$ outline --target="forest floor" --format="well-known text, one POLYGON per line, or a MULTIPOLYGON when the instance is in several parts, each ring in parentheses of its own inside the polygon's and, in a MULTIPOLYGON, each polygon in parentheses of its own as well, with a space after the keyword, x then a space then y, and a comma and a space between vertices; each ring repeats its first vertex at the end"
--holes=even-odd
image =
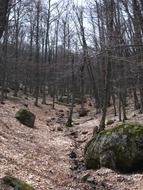
MULTIPOLYGON (((102 168, 96 171, 90 170, 86 170, 83 160, 83 153, 85 145, 92 136, 93 128, 99 123, 100 115, 96 115, 93 107, 87 107, 90 111, 87 116, 79 118, 77 110, 79 108, 74 108, 74 118, 73 116, 74 127, 70 128, 66 128, 65 125, 67 118, 68 106, 56 104, 54 109, 52 109, 52 105, 40 105, 39 107, 35 107, 32 99, 25 99, 21 100, 17 98, 12 98, 7 100, 4 105, 0 105, 0 178, 6 175, 11 175, 19 178, 29 183, 37 190, 94 190, 92 189, 101 190, 143 190, 143 173, 121 174, 106 168, 102 168), (36 116, 36 121, 34 130, 19 123, 15 118, 15 113, 21 108, 26 108, 33 112, 36 116)), ((129 120, 134 121, 143 122, 143 115, 128 109, 128 116, 129 120)), ((116 117, 113 116, 112 106, 109 110, 108 118, 116 120, 111 128, 118 122, 116 117)), ((1 186, 0 190, 3 190, 1 186)))

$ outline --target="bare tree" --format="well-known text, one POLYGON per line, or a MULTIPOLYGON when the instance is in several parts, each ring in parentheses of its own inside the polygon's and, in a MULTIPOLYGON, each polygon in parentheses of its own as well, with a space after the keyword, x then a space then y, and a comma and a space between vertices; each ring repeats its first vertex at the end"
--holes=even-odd
POLYGON ((9 1, 10 0, 0 0, 0 39, 2 37, 3 31, 4 31, 7 19, 7 17, 6 19, 8 9, 9 1))
POLYGON ((38 2, 35 2, 36 8, 36 53, 35 60, 36 64, 35 75, 35 106, 38 106, 39 93, 40 87, 40 75, 39 71, 40 61, 39 63, 40 59, 40 48, 39 39, 40 23, 40 18, 41 8, 41 4, 40 0, 36 1, 38 2))

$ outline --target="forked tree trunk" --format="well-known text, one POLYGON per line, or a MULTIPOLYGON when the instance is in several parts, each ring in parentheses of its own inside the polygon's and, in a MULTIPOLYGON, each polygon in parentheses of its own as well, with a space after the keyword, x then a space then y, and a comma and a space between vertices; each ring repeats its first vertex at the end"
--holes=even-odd
POLYGON ((112 66, 111 61, 112 61, 111 58, 112 53, 111 50, 113 43, 112 35, 113 33, 113 28, 114 20, 113 22, 114 14, 114 0, 106 1, 106 6, 107 26, 107 38, 109 49, 106 50, 106 57, 105 55, 106 61, 106 68, 105 85, 104 89, 103 104, 102 115, 99 128, 100 131, 104 130, 105 126, 106 114, 107 113, 108 101, 110 90, 110 83, 112 71, 111 73, 112 66))
POLYGON ((106 114, 107 112, 108 102, 110 90, 110 86, 111 72, 111 63, 110 54, 111 54, 110 50, 108 51, 107 49, 107 56, 106 60, 107 62, 106 75, 105 84, 104 93, 103 102, 102 117, 100 123, 100 127, 99 125, 100 129, 99 129, 100 131, 104 130, 105 126, 106 114))

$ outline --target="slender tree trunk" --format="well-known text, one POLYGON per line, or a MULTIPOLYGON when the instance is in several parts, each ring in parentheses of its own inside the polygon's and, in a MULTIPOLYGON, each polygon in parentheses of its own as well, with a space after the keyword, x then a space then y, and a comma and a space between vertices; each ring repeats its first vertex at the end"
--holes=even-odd
POLYGON ((117 116, 116 105, 116 98, 114 93, 112 91, 112 98, 114 110, 114 116, 117 116))
POLYGON ((121 108, 121 95, 119 91, 119 108, 118 106, 119 112, 119 121, 122 121, 121 108))
POLYGON ((110 86, 111 75, 112 73, 111 68, 112 70, 111 60, 112 62, 111 58, 112 52, 111 53, 111 48, 113 44, 112 45, 113 41, 112 37, 113 31, 113 25, 114 21, 113 23, 114 11, 114 0, 110 0, 109 2, 109 0, 105 2, 106 6, 106 16, 107 22, 106 20, 107 24, 107 37, 109 49, 106 50, 106 57, 105 55, 106 61, 106 69, 105 84, 103 100, 102 119, 101 117, 101 119, 99 129, 100 131, 104 130, 105 126, 106 115, 107 111, 108 102, 110 86))
POLYGON ((72 55, 72 62, 71 60, 72 64, 71 66, 72 72, 72 77, 71 84, 72 82, 71 87, 72 87, 71 90, 72 95, 71 102, 71 106, 69 114, 68 119, 66 126, 68 127, 72 127, 72 119, 73 115, 74 101, 75 96, 74 89, 75 78, 74 75, 74 58, 72 55))
POLYGON ((137 94, 135 87, 133 90, 134 102, 134 108, 135 110, 140 108, 140 106, 137 94))
MULTIPOLYGON (((48 0, 48 12, 47 23, 46 30, 45 45, 45 49, 44 64, 45 68, 47 64, 47 59, 48 61, 47 57, 51 55, 48 55, 48 50, 50 45, 49 44, 49 35, 50 23, 51 9, 51 0, 48 0)), ((44 77, 43 82, 43 91, 42 104, 46 104, 46 80, 47 82, 46 78, 47 80, 46 73, 46 69, 44 73, 43 71, 43 79, 44 77)))
POLYGON ((6 18, 7 12, 8 10, 9 0, 0 0, 0 39, 2 37, 4 29, 5 29, 7 19, 6 18))
POLYGON ((106 115, 107 111, 108 103, 110 86, 111 72, 111 61, 110 57, 111 53, 109 49, 109 51, 107 50, 106 62, 107 62, 106 74, 105 79, 105 86, 103 96, 103 102, 102 117, 100 123, 100 127, 99 125, 100 129, 99 129, 100 131, 104 130, 105 126, 106 115))
POLYGON ((7 26, 5 30, 4 41, 2 53, 2 61, 3 67, 2 82, 1 97, 1 103, 4 103, 5 93, 7 92, 5 92, 7 88, 6 85, 7 71, 7 49, 8 35, 8 28, 7 26))
POLYGON ((39 93, 40 87, 39 88, 40 82, 39 76, 40 78, 39 73, 40 75, 39 70, 39 30, 40 14, 40 1, 38 1, 37 4, 37 13, 36 17, 37 15, 36 22, 36 73, 35 80, 36 84, 35 89, 35 106, 38 106, 39 93))

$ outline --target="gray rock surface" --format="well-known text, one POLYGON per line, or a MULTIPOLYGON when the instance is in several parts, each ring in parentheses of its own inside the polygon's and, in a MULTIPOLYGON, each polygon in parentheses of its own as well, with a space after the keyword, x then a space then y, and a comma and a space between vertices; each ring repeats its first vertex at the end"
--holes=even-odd
POLYGON ((34 128, 35 118, 36 118, 34 114, 31 112, 25 109, 21 109, 16 113, 15 118, 21 122, 23 124, 29 127, 34 128))
POLYGON ((110 168, 114 170, 118 170, 124 172, 130 172, 138 170, 143 169, 143 125, 135 123, 131 123, 131 124, 127 123, 129 124, 122 124, 116 127, 111 129, 107 129, 95 135, 91 140, 86 146, 85 149, 85 160, 87 168, 98 169, 102 167, 110 168))

